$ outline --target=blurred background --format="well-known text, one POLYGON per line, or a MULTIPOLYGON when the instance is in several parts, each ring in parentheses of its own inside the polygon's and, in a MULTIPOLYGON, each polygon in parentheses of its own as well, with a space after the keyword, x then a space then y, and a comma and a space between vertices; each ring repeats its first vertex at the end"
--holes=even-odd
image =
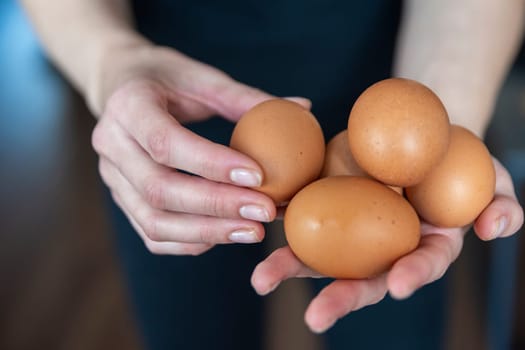
MULTIPOLYGON (((103 186, 97 174, 97 159, 90 145, 90 134, 95 122, 80 98, 47 61, 19 7, 14 0, 0 0, 0 349, 11 350, 34 349, 143 349, 129 306, 128 300, 112 244, 103 186)), ((487 244, 468 234, 462 255, 448 272, 452 283, 449 291, 447 349, 525 349, 525 241, 521 233, 512 237, 487 244)), ((518 59, 502 90, 494 120, 486 139, 491 150, 512 173, 522 204, 525 193, 525 60, 523 53, 518 59)), ((305 330, 302 317, 309 297, 300 281, 290 281, 268 298, 269 306, 274 311, 268 323, 268 349, 320 349, 318 339, 305 330)))

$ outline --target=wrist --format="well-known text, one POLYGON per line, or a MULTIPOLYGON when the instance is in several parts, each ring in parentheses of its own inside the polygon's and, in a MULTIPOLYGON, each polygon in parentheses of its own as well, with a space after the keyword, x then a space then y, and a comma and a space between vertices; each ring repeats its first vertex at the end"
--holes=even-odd
POLYGON ((121 33, 119 32, 114 33, 103 42, 99 47, 97 56, 93 63, 89 76, 86 83, 84 94, 85 99, 91 112, 98 118, 103 111, 106 101, 116 87, 125 80, 132 70, 131 68, 137 60, 136 59, 137 54, 147 51, 154 45, 145 38, 134 31, 126 31, 121 33))

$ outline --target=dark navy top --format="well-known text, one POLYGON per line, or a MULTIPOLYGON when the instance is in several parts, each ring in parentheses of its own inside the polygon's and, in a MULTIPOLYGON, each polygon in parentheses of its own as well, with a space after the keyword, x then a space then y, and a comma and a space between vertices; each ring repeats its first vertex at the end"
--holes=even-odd
MULTIPOLYGON (((372 83, 390 76, 393 49, 400 15, 400 4, 394 0, 353 1, 349 0, 186 0, 132 0, 139 31, 156 43, 173 47, 190 56, 220 69, 240 81, 279 96, 304 96, 313 100, 313 111, 322 125, 327 139, 346 127, 349 111, 357 96, 372 83)), ((263 303, 248 283, 253 267, 267 255, 262 245, 221 245, 196 259, 189 257, 156 256, 148 253, 123 214, 114 206, 118 218, 117 239, 142 331, 150 349, 261 349, 263 342, 262 323, 263 303)), ((444 304, 445 289, 442 281, 422 289, 407 301, 399 302, 387 298, 378 305, 355 312, 339 321, 323 338, 328 348, 360 348, 439 349, 443 347, 445 311, 444 304), (377 329, 381 329, 381 336, 377 337, 377 329)), ((193 130, 212 140, 228 144, 233 125, 219 117, 190 126, 193 130)), ((325 280, 311 279, 316 292, 326 284, 325 280)))
MULTIPOLYGON (((161 0, 134 0, 133 6, 139 31, 156 43, 172 47, 194 58, 216 67, 240 81, 278 96, 303 96, 313 100, 313 112, 321 123, 327 139, 345 128, 350 108, 360 92, 373 83, 390 75, 393 49, 399 20, 400 4, 396 1, 377 0, 361 1, 335 0, 225 0, 221 1, 211 0, 178 1, 161 0)), ((232 129, 232 124, 219 118, 192 127, 195 131, 221 143, 227 143, 232 129)))

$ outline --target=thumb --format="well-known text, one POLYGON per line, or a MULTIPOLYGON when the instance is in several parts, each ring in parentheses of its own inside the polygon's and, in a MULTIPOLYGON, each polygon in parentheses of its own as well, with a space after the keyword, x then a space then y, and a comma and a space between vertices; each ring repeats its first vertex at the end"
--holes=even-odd
MULTIPOLYGON (((244 84, 229 78, 228 77, 226 82, 221 82, 220 87, 210 90, 214 92, 213 96, 208 96, 208 101, 212 103, 215 111, 227 119, 235 122, 239 120, 243 114, 256 105, 267 100, 276 98, 277 97, 261 90, 244 84)), ((311 101, 309 99, 301 97, 289 97, 288 100, 295 102, 301 105, 305 108, 310 109, 311 105, 311 101)))

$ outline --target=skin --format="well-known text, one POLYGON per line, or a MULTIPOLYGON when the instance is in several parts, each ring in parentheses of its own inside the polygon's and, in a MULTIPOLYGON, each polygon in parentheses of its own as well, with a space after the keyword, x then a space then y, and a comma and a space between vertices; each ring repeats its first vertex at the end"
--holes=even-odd
MULTIPOLYGON (((421 287, 442 277, 461 251, 465 234, 471 226, 456 228, 442 228, 423 222, 421 228, 422 237, 419 247, 413 252, 398 260, 386 274, 369 280, 336 280, 323 289, 310 303, 305 314, 305 321, 312 331, 320 333, 326 331, 340 318, 351 312, 380 301, 388 292, 395 299, 406 299, 421 287)), ((496 159, 494 159, 497 175, 496 195, 491 203, 480 215, 474 224, 474 230, 481 239, 488 240, 511 235, 523 225, 523 211, 517 203, 516 197, 509 174, 496 159), (500 233, 499 221, 503 216, 509 220, 500 233)), ((262 295, 270 293, 284 280, 295 277, 323 277, 307 267, 298 260, 288 246, 275 251, 255 268, 252 278, 252 284, 257 292, 262 295)))
MULTIPOLYGON (((395 75, 421 81, 434 90, 443 101, 448 111, 451 122, 465 126, 481 137, 487 128, 500 86, 513 59, 521 40, 525 2, 516 0, 503 3, 495 0, 431 1, 406 0, 395 63, 395 75)), ((422 239, 418 249, 397 261, 389 272, 382 276, 369 280, 336 280, 322 290, 311 302, 305 314, 305 321, 313 332, 323 332, 330 328, 338 319, 353 311, 380 301, 387 293, 398 299, 408 298, 421 287, 442 277, 461 251, 465 234, 470 227, 442 228, 422 223, 422 239)), ((494 158, 496 173, 496 191, 494 199, 473 223, 474 231, 481 240, 489 240, 514 234, 523 224, 523 210, 517 201, 511 178, 506 169, 494 158)), ((257 266, 252 276, 252 284, 258 293, 264 295, 275 289, 281 281, 294 277, 319 277, 317 273, 304 266, 293 254, 287 246, 274 252, 264 261, 257 266)))
MULTIPOLYGON (((272 221, 276 216, 276 209, 270 198, 249 188, 261 183, 263 174, 256 162, 239 153, 194 134, 184 127, 184 123, 203 120, 218 114, 235 123, 247 109, 273 96, 233 80, 223 72, 185 56, 173 49, 160 47, 149 42, 134 30, 126 0, 23 0, 23 4, 51 58, 82 94, 98 121, 91 143, 99 156, 99 171, 111 193, 151 252, 157 254, 201 254, 217 244, 260 242, 265 235, 261 222, 272 221)), ((524 1, 513 0, 423 1, 407 0, 396 63, 396 75, 419 80, 431 87, 442 97, 454 123, 466 126, 481 136, 485 130, 498 89, 519 43, 524 1), (504 26, 486 26, 487 20, 504 26)), ((397 298, 406 298, 422 286, 440 278, 460 253, 466 228, 443 229, 424 224, 422 228, 423 239, 417 250, 398 261, 388 273, 375 279, 363 281, 335 280, 311 301, 305 315, 306 324, 315 332, 323 332, 346 314, 379 301, 388 293, 397 298)), ((512 235, 523 224, 523 211, 516 199, 509 173, 495 160, 497 175, 496 197, 473 224, 477 235, 485 240, 512 235)), ((321 277, 300 263, 287 246, 277 250, 257 266, 252 275, 252 286, 262 295, 272 292, 284 279, 296 277, 321 277)), ((297 102, 310 107, 308 99, 296 98, 297 102)))
MULTIPOLYGON (((130 75, 116 88, 107 101, 104 111, 93 133, 92 143, 100 158, 99 166, 101 176, 110 189, 117 204, 122 208, 150 251, 161 254, 200 254, 219 243, 255 243, 264 239, 264 229, 261 223, 273 220, 277 210, 269 197, 244 186, 259 186, 263 173, 258 164, 246 156, 227 147, 213 143, 191 132, 183 126, 184 122, 201 120, 219 114, 234 122, 250 107, 273 96, 236 82, 220 71, 192 60, 172 50, 148 45, 144 47, 131 49, 129 55, 136 54, 137 50, 144 50, 137 62, 130 63, 130 72, 118 72, 122 65, 116 65, 109 70, 118 76, 130 75), (183 174, 178 169, 198 176, 183 174), (148 69, 158 66, 153 73, 148 69), (150 58, 146 61, 142 60, 143 55, 150 58), (242 173, 237 178, 235 172, 242 173)), ((294 98, 298 102, 309 108, 309 100, 294 98)))

